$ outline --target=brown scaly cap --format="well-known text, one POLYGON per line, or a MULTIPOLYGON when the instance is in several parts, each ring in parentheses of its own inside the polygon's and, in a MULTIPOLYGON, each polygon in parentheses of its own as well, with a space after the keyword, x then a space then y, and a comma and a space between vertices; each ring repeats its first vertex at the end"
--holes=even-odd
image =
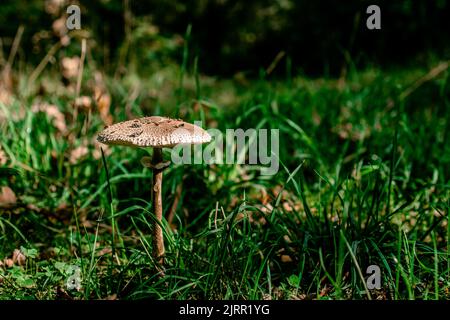
POLYGON ((110 145, 120 145, 142 147, 157 147, 161 148, 165 147, 170 148, 180 144, 197 144, 206 143, 211 141, 211 137, 206 131, 199 127, 189 123, 179 120, 156 116, 152 116, 133 120, 126 121, 114 124, 106 128, 98 135, 97 140, 102 143, 110 145))

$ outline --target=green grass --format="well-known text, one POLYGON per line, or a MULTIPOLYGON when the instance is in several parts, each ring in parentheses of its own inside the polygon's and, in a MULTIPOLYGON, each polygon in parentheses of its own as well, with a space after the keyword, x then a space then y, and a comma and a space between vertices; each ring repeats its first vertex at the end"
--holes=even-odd
MULTIPOLYGON (((171 166, 165 173, 163 191, 166 214, 173 202, 178 184, 183 186, 175 217, 176 232, 163 221, 167 254, 165 278, 158 277, 151 253, 151 235, 152 216, 150 198, 151 172, 140 164, 140 158, 147 154, 146 150, 115 147, 106 152, 103 161, 99 147, 92 142, 104 125, 95 106, 90 115, 82 110, 73 118, 73 95, 50 71, 37 80, 55 86, 43 94, 38 91, 39 84, 15 94, 10 104, 0 104, 0 146, 9 160, 0 168, 0 186, 9 185, 19 199, 13 207, 0 209, 0 259, 11 257, 13 250, 21 248, 27 258, 24 266, 0 267, 0 299, 134 299, 143 298, 174 299, 448 299, 450 295, 450 269, 449 182, 450 154, 449 140, 450 88, 447 71, 422 84, 406 97, 401 94, 433 66, 404 70, 370 69, 352 72, 344 83, 331 79, 311 79, 293 74, 285 80, 263 76, 253 80, 222 80, 200 76, 197 71, 202 62, 195 59, 195 72, 189 73, 185 49, 182 67, 170 66, 145 79, 130 75, 120 80, 107 77, 106 85, 112 97, 111 114, 116 122, 128 119, 127 103, 133 116, 156 115, 173 116, 177 113, 186 121, 203 120, 205 128, 271 128, 280 130, 280 172, 273 176, 262 176, 249 165, 212 165, 171 166), (55 127, 51 117, 42 112, 32 112, 32 105, 39 100, 56 105, 63 114, 67 130, 63 133, 55 127), (374 264, 381 268, 382 289, 366 291, 366 267, 374 264), (82 290, 67 290, 66 281, 71 274, 71 266, 80 266, 82 290), (83 145, 89 151, 79 159, 73 159, 72 151, 83 145), (139 82, 142 89, 133 101, 129 100, 130 94, 139 82), (150 87, 157 90, 156 98, 147 93, 150 87)), ((89 80, 94 72, 87 64, 80 92, 88 95, 93 91, 89 80)), ((19 88, 27 80, 19 76, 19 88)))

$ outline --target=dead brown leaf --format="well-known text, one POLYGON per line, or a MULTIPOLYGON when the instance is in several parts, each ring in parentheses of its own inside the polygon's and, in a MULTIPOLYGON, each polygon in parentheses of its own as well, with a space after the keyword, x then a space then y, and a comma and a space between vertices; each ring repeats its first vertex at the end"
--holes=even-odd
POLYGON ((61 61, 61 70, 63 77, 69 80, 73 80, 77 77, 80 64, 80 57, 76 56, 71 58, 69 57, 64 57, 61 61))
POLYGON ((87 155, 89 151, 87 147, 82 145, 72 150, 69 157, 69 162, 72 164, 76 164, 87 155))
POLYGON ((319 293, 320 297, 322 297, 327 296, 330 291, 331 291, 331 287, 327 286, 327 284, 325 284, 323 288, 321 290, 320 295, 319 293))
POLYGON ((12 100, 12 94, 6 90, 0 87, 0 103, 7 105, 11 104, 12 100))
POLYGON ((78 108, 83 108, 81 109, 89 110, 90 109, 92 105, 92 101, 90 97, 86 96, 81 96, 77 98, 76 98, 75 102, 75 106, 78 108))
POLYGON ((70 44, 70 40, 71 38, 67 35, 65 35, 60 38, 61 45, 65 47, 69 45, 70 44))
POLYGON ((0 103, 2 103, 6 105, 10 104, 12 101, 12 93, 14 85, 13 77, 11 69, 11 67, 7 64, 3 69, 0 74, 0 103))
POLYGON ((10 92, 12 92, 12 91, 14 87, 14 79, 12 71, 11 66, 7 64, 7 65, 4 66, 2 71, 0 75, 0 86, 4 88, 6 90, 10 92))
POLYGON ((14 264, 21 266, 25 265, 26 259, 25 255, 18 249, 15 249, 13 253, 12 260, 14 264))
POLYGON ((60 12, 62 8, 65 3, 65 0, 45 0, 45 12, 52 15, 58 15, 60 12))
POLYGON ((104 248, 100 250, 96 253, 97 256, 101 256, 105 255, 110 254, 112 253, 112 249, 109 247, 105 247, 107 248, 104 248))
POLYGON ((15 265, 21 266, 25 265, 26 261, 26 257, 25 256, 19 249, 15 249, 13 252, 12 257, 10 258, 5 258, 2 263, 2 261, 0 261, 0 266, 5 266, 6 268, 10 268, 14 266, 15 265))
POLYGON ((6 154, 2 148, 1 147, 0 145, 0 166, 4 166, 7 163, 8 159, 6 154))
POLYGON ((113 119, 110 113, 111 97, 109 93, 97 86, 96 86, 94 90, 94 96, 100 116, 105 125, 111 125, 113 121, 113 119))
POLYGON ((272 296, 271 298, 270 294, 264 293, 262 296, 262 300, 272 300, 272 296))
POLYGON ((9 268, 13 267, 14 263, 12 259, 8 258, 4 260, 4 263, 7 268, 9 268))
POLYGON ((65 117, 64 115, 59 109, 56 105, 45 103, 37 103, 31 106, 33 107, 31 108, 33 112, 42 112, 47 113, 48 117, 52 119, 52 123, 56 129, 62 133, 64 133, 63 134, 67 132, 67 127, 65 117))
POLYGON ((52 28, 55 35, 61 38, 62 37, 66 35, 68 31, 66 26, 66 22, 67 18, 65 16, 61 16, 61 17, 55 20, 52 25, 52 28))
POLYGON ((7 186, 4 186, 0 188, 0 208, 6 208, 11 207, 15 205, 17 201, 17 198, 15 194, 12 189, 7 186))

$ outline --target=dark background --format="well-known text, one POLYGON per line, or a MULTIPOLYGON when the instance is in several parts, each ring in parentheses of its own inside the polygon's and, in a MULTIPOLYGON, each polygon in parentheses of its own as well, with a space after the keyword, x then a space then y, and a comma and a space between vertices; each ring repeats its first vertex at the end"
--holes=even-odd
MULTIPOLYGON (((259 68, 266 68, 280 51, 284 51, 291 62, 292 70, 314 76, 339 76, 345 66, 352 65, 362 67, 373 64, 383 67, 414 64, 432 54, 447 59, 450 55, 450 3, 446 0, 359 1, 355 0, 339 1, 322 0, 318 1, 264 0, 234 1, 230 0, 190 1, 123 1, 119 0, 103 1, 84 0, 77 2, 82 7, 82 28, 90 30, 101 48, 108 47, 108 51, 98 50, 99 55, 108 55, 104 61, 114 61, 125 38, 124 7, 128 7, 128 13, 136 20, 148 21, 157 26, 161 35, 179 34, 184 37, 188 24, 193 25, 189 45, 198 58, 202 73, 228 76, 242 70, 256 76, 259 68), (381 7, 382 30, 366 30, 366 7, 375 3, 381 7)), ((12 39, 20 23, 26 26, 25 38, 30 37, 39 30, 51 28, 52 18, 44 11, 44 0, 20 1, 2 0, 0 4, 0 36, 12 39)), ((32 44, 24 41, 24 54, 29 59, 39 61, 40 56, 30 54, 32 44)), ((177 50, 174 58, 181 60, 182 50, 177 50)), ((282 73, 286 68, 277 68, 277 72, 282 73)), ((8 41, 4 40, 4 47, 8 47, 8 41)), ((133 21, 130 28, 135 28, 133 21)))

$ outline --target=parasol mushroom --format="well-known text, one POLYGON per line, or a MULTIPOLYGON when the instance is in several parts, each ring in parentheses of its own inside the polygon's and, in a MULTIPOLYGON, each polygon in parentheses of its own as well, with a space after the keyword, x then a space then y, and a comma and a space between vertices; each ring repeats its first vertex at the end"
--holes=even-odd
POLYGON ((106 128, 98 135, 97 140, 103 144, 112 145, 120 145, 136 147, 153 147, 153 153, 152 158, 144 157, 140 162, 145 166, 151 168, 153 172, 152 187, 152 199, 153 211, 159 224, 154 225, 153 232, 153 257, 161 266, 164 262, 164 256, 165 250, 162 230, 160 226, 163 211, 162 202, 162 184, 163 170, 169 166, 170 161, 164 162, 163 159, 162 148, 172 148, 180 144, 184 145, 199 144, 206 143, 211 141, 211 136, 203 129, 195 125, 178 120, 157 116, 152 116, 133 120, 126 121, 114 124, 106 128))

